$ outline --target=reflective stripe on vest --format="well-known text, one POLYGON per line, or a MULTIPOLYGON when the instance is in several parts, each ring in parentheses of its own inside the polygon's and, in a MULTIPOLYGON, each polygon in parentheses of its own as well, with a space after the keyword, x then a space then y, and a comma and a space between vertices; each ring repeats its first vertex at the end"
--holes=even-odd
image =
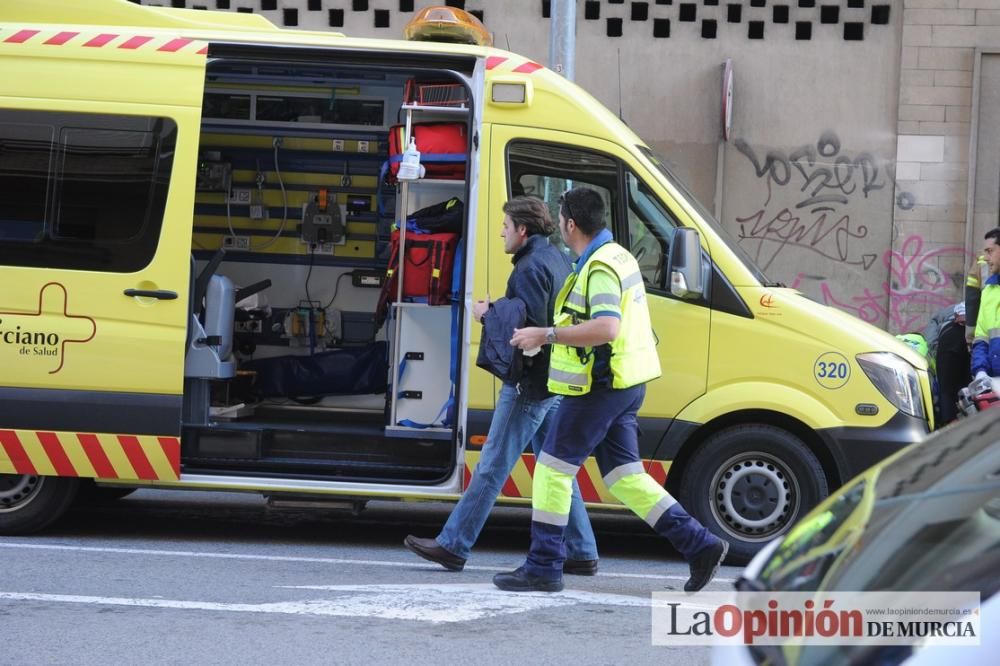
MULTIPOLYGON (((622 289, 620 304, 622 318, 617 338, 611 342, 610 368, 613 388, 621 389, 647 382, 660 376, 661 372, 651 325, 643 279, 637 262, 629 252, 616 243, 607 243, 596 250, 577 274, 570 274, 556 298, 554 323, 557 328, 569 326, 590 319, 586 292, 590 272, 597 264, 613 272, 617 277, 622 289)), ((578 348, 554 343, 551 354, 548 387, 551 392, 562 395, 582 395, 591 391, 594 356, 593 348, 578 348)))

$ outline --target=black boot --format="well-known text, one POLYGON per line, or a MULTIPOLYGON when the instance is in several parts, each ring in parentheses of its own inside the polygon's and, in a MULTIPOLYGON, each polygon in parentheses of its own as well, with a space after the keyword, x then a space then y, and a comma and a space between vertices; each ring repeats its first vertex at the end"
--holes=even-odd
POLYGON ((493 579, 494 583, 500 590, 520 592, 536 591, 553 592, 563 591, 564 586, 562 580, 550 580, 535 576, 525 571, 523 566, 511 572, 496 574, 493 579))
POLYGON ((719 538, 717 543, 702 550, 689 562, 690 576, 684 587, 685 592, 695 592, 703 588, 714 578, 728 551, 729 543, 719 538))

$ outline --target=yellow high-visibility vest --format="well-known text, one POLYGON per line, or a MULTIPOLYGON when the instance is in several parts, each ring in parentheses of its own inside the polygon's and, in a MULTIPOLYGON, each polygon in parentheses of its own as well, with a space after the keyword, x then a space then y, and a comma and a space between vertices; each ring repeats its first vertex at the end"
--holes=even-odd
MULTIPOLYGON (((620 307, 622 317, 618 337, 611 343, 610 370, 612 388, 621 389, 647 382, 660 376, 661 371, 650 319, 643 279, 637 261, 624 247, 612 242, 602 246, 593 253, 579 272, 569 275, 555 301, 555 325, 557 329, 591 319, 587 304, 587 289, 589 273, 597 264, 610 270, 618 277, 622 291, 620 307)), ((583 395, 591 390, 594 359, 594 348, 578 348, 556 343, 552 348, 549 371, 548 388, 552 393, 563 395, 583 395)))

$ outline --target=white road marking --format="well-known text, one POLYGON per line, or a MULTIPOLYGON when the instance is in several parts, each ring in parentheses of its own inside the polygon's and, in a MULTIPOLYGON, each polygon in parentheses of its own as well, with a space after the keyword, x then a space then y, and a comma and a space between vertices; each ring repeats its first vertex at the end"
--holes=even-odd
MULTIPOLYGON (((443 570, 439 566, 418 561, 394 561, 288 556, 170 550, 73 546, 16 542, 7 542, 0 539, 0 547, 4 548, 117 554, 151 556, 166 556, 261 561, 270 561, 348 565, 394 567, 412 569, 443 570)), ((601 570, 597 576, 606 577, 686 581, 688 576, 606 572, 601 570)), ((512 566, 499 567, 471 566, 467 565, 464 570, 494 572, 509 570, 512 566)), ((712 583, 733 583, 735 579, 716 577, 712 583)))
POLYGON ((655 602, 650 598, 572 590, 556 593, 512 593, 500 591, 490 584, 428 585, 395 585, 290 586, 286 589, 315 589, 339 594, 331 598, 254 604, 175 600, 159 598, 135 598, 11 592, 0 592, 0 600, 15 601, 122 606, 219 612, 265 613, 316 616, 365 617, 393 620, 408 620, 435 623, 464 622, 543 609, 584 604, 651 608, 655 602))

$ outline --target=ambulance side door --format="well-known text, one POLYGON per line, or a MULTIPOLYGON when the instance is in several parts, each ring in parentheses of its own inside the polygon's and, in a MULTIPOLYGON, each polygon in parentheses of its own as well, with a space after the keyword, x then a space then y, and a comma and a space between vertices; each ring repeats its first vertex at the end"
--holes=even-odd
POLYGON ((178 445, 182 409, 185 342, 188 320, 192 216, 205 61, 202 42, 134 32, 126 33, 28 31, 20 44, 0 44, 0 181, 0 368, 0 429, 13 432, 6 442, 40 474, 108 477, 114 467, 113 478, 176 479, 179 473, 178 445), (87 433, 117 433, 130 460, 104 460, 87 447, 87 433))

